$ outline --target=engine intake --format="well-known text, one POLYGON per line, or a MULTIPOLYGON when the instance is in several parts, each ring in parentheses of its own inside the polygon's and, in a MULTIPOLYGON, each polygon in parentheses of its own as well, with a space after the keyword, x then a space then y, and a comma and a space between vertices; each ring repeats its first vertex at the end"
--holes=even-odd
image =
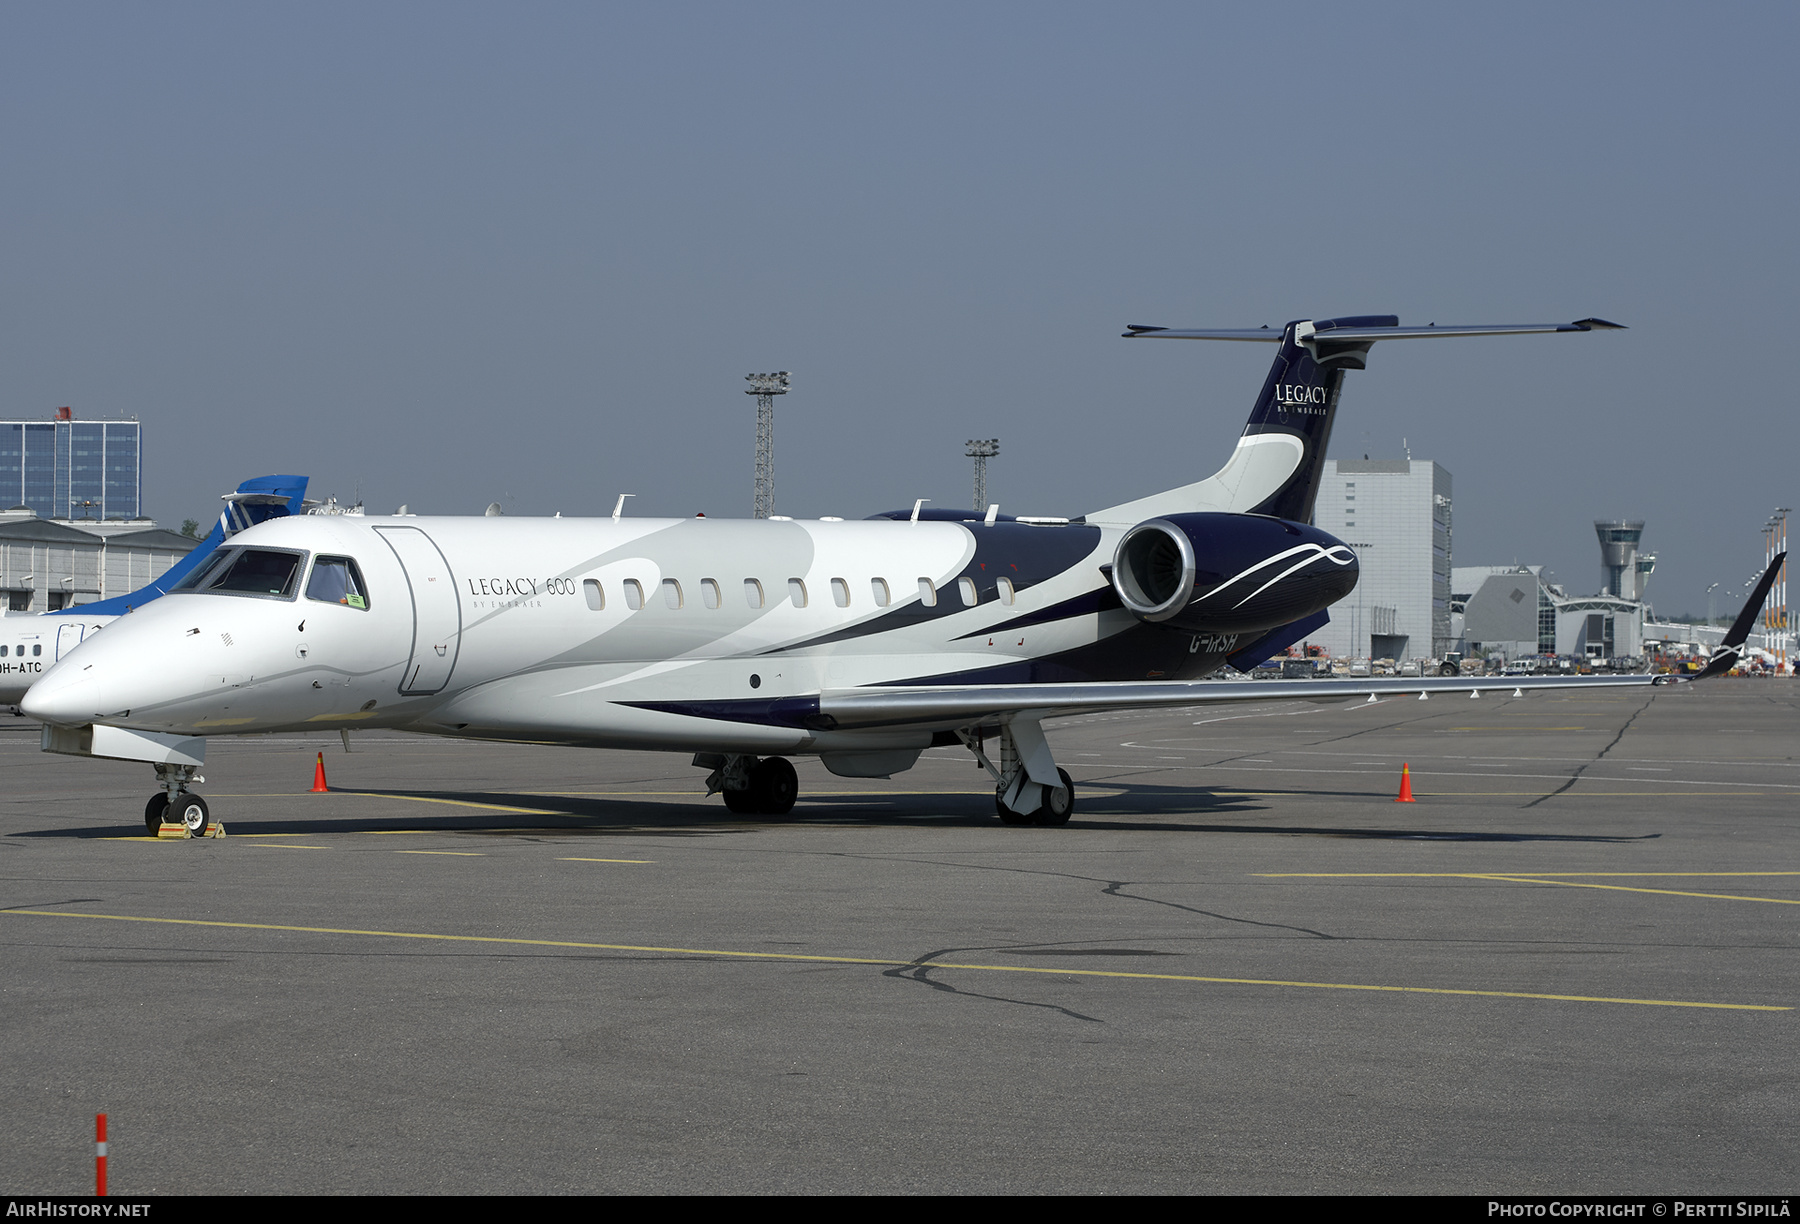
POLYGON ((1142 620, 1184 630, 1219 633, 1240 633, 1271 629, 1323 610, 1355 588, 1360 569, 1352 548, 1313 526, 1262 516, 1219 513, 1192 513, 1147 520, 1128 531, 1117 546, 1111 580, 1123 604, 1142 620))

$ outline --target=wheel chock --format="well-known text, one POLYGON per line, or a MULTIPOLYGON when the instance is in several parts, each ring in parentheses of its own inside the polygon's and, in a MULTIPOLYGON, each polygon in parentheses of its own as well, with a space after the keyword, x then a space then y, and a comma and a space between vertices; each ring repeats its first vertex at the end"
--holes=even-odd
POLYGON ((184 824, 165 822, 160 827, 157 835, 159 840, 176 839, 187 839, 190 835, 184 824))
POLYGON ((204 837, 222 839, 226 837, 226 832, 222 823, 216 821, 208 824, 203 835, 204 837))

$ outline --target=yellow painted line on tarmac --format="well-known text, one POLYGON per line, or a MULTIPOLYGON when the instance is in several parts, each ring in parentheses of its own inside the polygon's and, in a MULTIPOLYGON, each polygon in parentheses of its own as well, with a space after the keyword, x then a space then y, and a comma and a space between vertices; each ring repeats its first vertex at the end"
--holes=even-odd
POLYGON ((628 864, 655 864, 655 860, 630 860, 603 858, 567 857, 557 861, 590 862, 628 864))
POLYGON ((331 794, 350 795, 380 799, 396 799, 427 803, 435 803, 455 806, 522 814, 540 815, 545 814, 539 809, 515 807, 503 805, 426 796, 333 790, 331 794))
POLYGON ((325 850, 330 848, 324 846, 273 842, 269 843, 252 843, 253 848, 275 848, 295 850, 325 850))
MULTIPOLYGON (((1800 876, 1800 871, 1740 871, 1722 872, 1707 871, 1703 872, 1550 872, 1530 873, 1532 878, 1593 877, 1626 877, 1630 878, 1673 877, 1800 876)), ((1273 878, 1511 878, 1517 873, 1470 872, 1453 873, 1253 873, 1259 876, 1273 878)))
POLYGON ((435 850, 399 850, 395 853, 402 853, 426 855, 442 855, 472 857, 485 857, 485 853, 477 852, 458 852, 435 850))
POLYGON ((1800 899, 1774 898, 1588 883, 1557 877, 1579 875, 1629 877, 1687 876, 1700 877, 1793 876, 1800 872, 1707 872, 1685 873, 1548 873, 1521 875, 1484 873, 1257 873, 1269 878, 1454 878, 1500 882, 1527 883, 1712 899, 1724 899, 1782 904, 1800 904, 1800 899))
POLYGON ((1766 1012, 1792 1011, 1792 1006, 1601 996, 1587 996, 1514 991, 1261 979, 1015 965, 999 965, 789 953, 614 944, 580 941, 337 928, 58 911, 3 909, 0 914, 126 922, 410 940, 613 951, 760 961, 860 965, 937 970, 955 970, 1063 977, 1083 977, 1288 988, 1500 998, 1766 1012))
MULTIPOLYGON (((992 789, 927 791, 921 790, 897 791, 878 788, 865 790, 822 791, 809 789, 805 792, 805 798, 844 797, 937 796, 984 796, 992 794, 992 789)), ((516 792, 554 797, 579 798, 592 797, 685 797, 700 801, 710 798, 697 791, 660 791, 516 792)))
MULTIPOLYGON (((1706 797, 1767 797, 1767 793, 1736 790, 1721 792, 1584 792, 1579 793, 1538 790, 1517 792, 1450 791, 1435 792, 1414 789, 1415 796, 1456 798, 1463 797, 1553 797, 1559 800, 1623 797, 1685 798, 1706 797)), ((1294 794, 1328 793, 1301 791, 1294 794)))
POLYGON ((1483 876, 1487 879, 1509 882, 1543 884, 1570 887, 1714 899, 1722 899, 1783 904, 1800 905, 1800 899, 1775 898, 1693 892, 1664 889, 1642 888, 1541 878, 1502 876, 1483 876))

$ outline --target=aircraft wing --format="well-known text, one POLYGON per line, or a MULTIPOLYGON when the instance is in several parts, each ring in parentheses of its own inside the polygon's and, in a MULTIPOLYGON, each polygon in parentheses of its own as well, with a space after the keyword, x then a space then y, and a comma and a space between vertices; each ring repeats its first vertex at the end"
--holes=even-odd
POLYGON ((819 697, 818 723, 826 728, 847 730, 903 726, 949 729, 1012 716, 1042 718, 1134 709, 1150 709, 1226 703, 1298 700, 1323 704, 1425 695, 1467 698, 1482 693, 1601 687, 1642 687, 1678 683, 1676 676, 1634 674, 1590 677, 1445 677, 1260 681, 1168 681, 977 685, 922 688, 904 687, 827 691, 819 697))

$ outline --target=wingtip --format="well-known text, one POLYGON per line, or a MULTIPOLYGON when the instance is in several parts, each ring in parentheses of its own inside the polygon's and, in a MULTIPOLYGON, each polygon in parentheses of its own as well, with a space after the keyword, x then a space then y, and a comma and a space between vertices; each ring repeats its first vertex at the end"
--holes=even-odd
POLYGON ((1573 325, 1584 330, 1627 330, 1627 326, 1594 317, 1590 317, 1576 321, 1573 325))

